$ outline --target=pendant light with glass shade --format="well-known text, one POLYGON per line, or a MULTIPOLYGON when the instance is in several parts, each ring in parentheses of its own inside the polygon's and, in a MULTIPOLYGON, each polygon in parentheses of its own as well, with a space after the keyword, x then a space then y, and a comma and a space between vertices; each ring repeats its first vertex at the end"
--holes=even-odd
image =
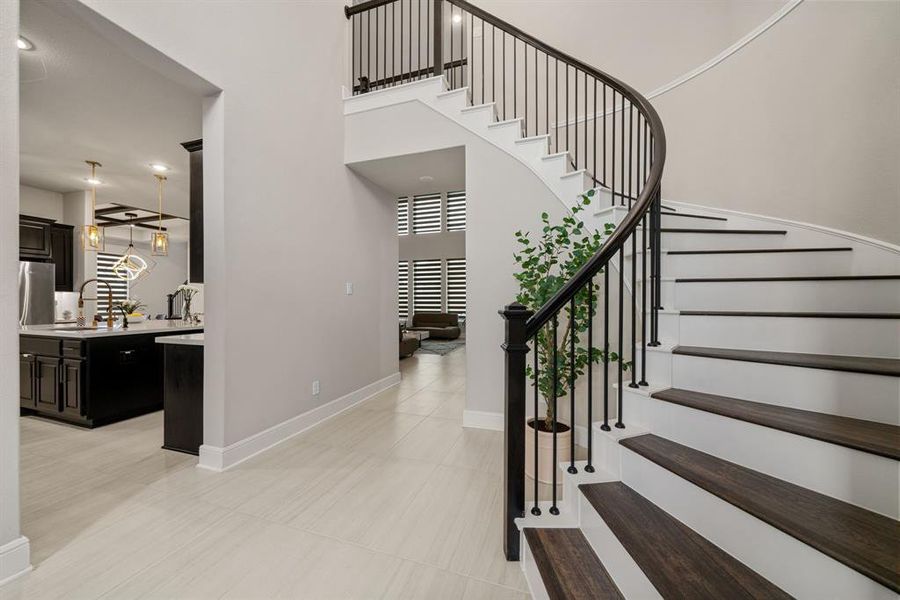
MULTIPOLYGON (((132 222, 129 227, 129 244, 124 254, 112 265, 111 269, 117 278, 128 281, 134 281, 149 273, 148 262, 138 254, 133 245, 133 235, 134 225, 132 222)), ((131 222, 137 215, 134 213, 125 213, 131 222)))
POLYGON ((96 186, 101 182, 97 179, 96 172, 97 167, 103 166, 99 162, 91 160, 85 160, 91 169, 91 175, 87 180, 91 185, 91 223, 83 226, 81 238, 82 246, 83 251, 98 251, 102 249, 103 245, 103 233, 96 223, 96 186))
POLYGON ((158 230, 151 234, 151 249, 152 255, 159 256, 167 256, 168 252, 168 234, 163 230, 162 225, 163 214, 162 210, 163 198, 163 187, 164 183, 167 179, 164 175, 158 174, 153 175, 157 179, 158 195, 158 211, 159 215, 158 230))

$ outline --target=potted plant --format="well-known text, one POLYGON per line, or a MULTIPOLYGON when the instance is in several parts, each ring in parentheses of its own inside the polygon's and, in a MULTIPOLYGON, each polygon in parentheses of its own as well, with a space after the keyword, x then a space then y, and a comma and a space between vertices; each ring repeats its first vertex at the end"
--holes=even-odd
POLYGON ((144 319, 144 315, 138 312, 139 309, 147 307, 138 299, 126 299, 115 304, 114 306, 119 309, 123 316, 123 328, 128 328, 128 317, 131 316, 136 322, 144 319))
MULTIPOLYGON (((554 342, 552 324, 543 327, 537 334, 533 347, 538 353, 539 372, 536 380, 531 360, 525 371, 545 403, 546 411, 543 417, 530 419, 526 426, 526 474, 545 483, 552 482, 553 469, 569 456, 572 431, 569 425, 556 419, 557 451, 553 457, 553 427, 558 401, 569 394, 570 387, 590 368, 586 334, 589 319, 596 313, 599 286, 594 284, 594 304, 589 310, 587 286, 576 294, 574 324, 569 304, 561 313, 557 322, 556 355, 556 385, 554 390, 554 342), (536 473, 533 459, 535 427, 538 432, 538 468, 536 473), (570 358, 571 342, 574 338, 575 354, 570 358)), ((594 191, 590 189, 559 223, 551 223, 548 213, 541 213, 542 229, 539 238, 533 241, 529 232, 516 231, 516 238, 521 247, 514 255, 519 271, 514 275, 520 286, 517 301, 532 310, 540 308, 598 251, 615 226, 610 223, 605 224, 603 232, 587 230, 578 215, 590 204, 594 191)), ((618 353, 610 352, 608 358, 602 348, 594 348, 591 356, 592 364, 603 364, 619 360, 618 353)))

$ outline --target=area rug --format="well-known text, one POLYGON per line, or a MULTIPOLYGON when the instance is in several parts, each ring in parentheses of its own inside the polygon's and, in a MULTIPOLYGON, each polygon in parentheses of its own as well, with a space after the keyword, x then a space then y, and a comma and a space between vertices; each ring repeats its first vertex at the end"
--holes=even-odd
POLYGON ((465 339, 449 340, 438 340, 426 339, 421 341, 421 345, 417 352, 429 354, 445 355, 465 345, 465 339))

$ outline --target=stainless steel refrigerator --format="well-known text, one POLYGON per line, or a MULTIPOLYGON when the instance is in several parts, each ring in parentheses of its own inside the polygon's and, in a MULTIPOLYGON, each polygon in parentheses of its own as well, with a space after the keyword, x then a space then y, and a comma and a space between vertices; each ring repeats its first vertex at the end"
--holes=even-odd
POLYGON ((53 324, 55 320, 55 265, 51 263, 45 263, 20 261, 18 274, 19 292, 19 325, 53 324))

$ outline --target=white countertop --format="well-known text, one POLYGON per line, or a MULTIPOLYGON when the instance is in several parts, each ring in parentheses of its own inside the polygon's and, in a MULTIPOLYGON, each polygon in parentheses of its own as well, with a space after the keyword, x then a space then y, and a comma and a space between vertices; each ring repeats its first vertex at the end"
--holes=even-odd
POLYGON ((80 329, 73 325, 37 325, 23 326, 19 328, 19 334, 26 335, 71 339, 88 339, 112 336, 176 332, 198 332, 203 330, 203 325, 186 324, 178 320, 149 320, 137 323, 131 322, 127 329, 122 328, 121 323, 117 323, 113 328, 109 328, 102 324, 95 328, 80 329))
POLYGON ((189 345, 202 346, 204 345, 204 333, 195 333, 191 334, 173 335, 159 337, 155 338, 155 342, 161 344, 189 345))

